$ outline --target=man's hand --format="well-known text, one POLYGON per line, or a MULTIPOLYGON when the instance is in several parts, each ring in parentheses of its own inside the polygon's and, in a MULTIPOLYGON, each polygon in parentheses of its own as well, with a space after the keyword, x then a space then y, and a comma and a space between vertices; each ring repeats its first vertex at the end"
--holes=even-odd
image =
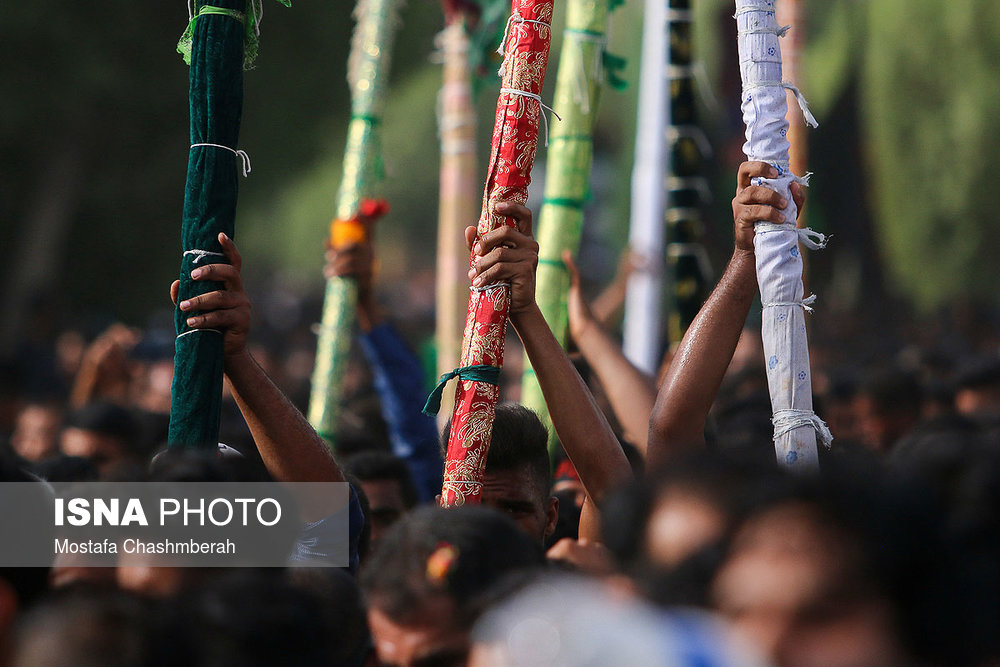
MULTIPOLYGON (((765 186, 752 186, 751 181, 755 177, 776 178, 779 174, 775 168, 765 162, 744 162, 739 169, 736 195, 732 201, 734 221, 735 249, 737 253, 753 255, 754 224, 760 220, 779 224, 785 222, 785 217, 781 211, 787 208, 788 202, 775 191, 765 186)), ((789 189, 800 212, 805 199, 804 188, 796 183, 792 183, 789 189)))
MULTIPOLYGON (((224 354, 227 359, 236 357, 244 352, 251 319, 251 303, 244 290, 241 278, 241 256, 234 242, 225 233, 220 233, 218 239, 224 253, 231 264, 210 264, 193 269, 191 279, 224 282, 225 289, 211 292, 182 301, 179 305, 181 311, 209 311, 187 318, 187 325, 194 329, 217 329, 224 333, 224 354)), ((176 305, 179 291, 179 281, 175 281, 171 286, 171 299, 176 305)))
POLYGON ((525 206, 511 202, 498 202, 495 206, 496 213, 515 219, 517 228, 504 225, 487 233, 476 242, 476 227, 468 227, 465 232, 467 246, 477 257, 468 275, 474 287, 482 287, 501 282, 509 282, 511 286, 511 315, 531 309, 535 302, 535 273, 538 261, 538 245, 532 237, 532 214, 525 206))
POLYGON ((375 255, 373 245, 370 240, 349 243, 338 249, 329 246, 325 255, 324 277, 328 279, 335 277, 348 277, 357 280, 358 296, 358 312, 359 324, 364 331, 369 331, 382 320, 377 308, 373 287, 375 255))

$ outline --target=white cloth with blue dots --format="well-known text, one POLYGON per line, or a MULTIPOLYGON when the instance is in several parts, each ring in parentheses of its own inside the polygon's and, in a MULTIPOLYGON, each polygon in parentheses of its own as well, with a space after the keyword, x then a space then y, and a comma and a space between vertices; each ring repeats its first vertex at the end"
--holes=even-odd
POLYGON ((756 269, 763 307, 762 334, 775 429, 775 449, 779 466, 798 471, 818 470, 817 435, 827 446, 831 438, 825 424, 812 412, 812 390, 805 320, 806 310, 815 297, 804 299, 799 241, 811 248, 825 246, 825 238, 815 232, 795 229, 797 210, 790 192, 791 182, 807 183, 807 177, 796 177, 788 168, 789 144, 787 138, 787 92, 792 90, 810 126, 817 126, 800 92, 792 84, 783 81, 779 38, 788 30, 778 26, 775 15, 775 0, 736 0, 739 54, 743 88, 741 103, 747 138, 744 151, 749 160, 767 162, 778 168, 779 176, 774 179, 755 179, 755 183, 772 188, 789 202, 784 212, 787 223, 780 225, 758 223, 755 236, 756 269))

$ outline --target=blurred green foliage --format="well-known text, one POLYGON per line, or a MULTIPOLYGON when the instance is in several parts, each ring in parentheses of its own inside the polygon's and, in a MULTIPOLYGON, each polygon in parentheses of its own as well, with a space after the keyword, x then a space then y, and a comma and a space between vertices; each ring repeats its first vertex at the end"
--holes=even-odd
MULTIPOLYGON (((188 19, 184 1, 148 3, 139 12, 105 0, 77 4, 38 0, 8 6, 0 30, 4 66, 0 71, 0 253, 6 290, 15 282, 37 228, 52 233, 41 279, 30 287, 54 290, 69 307, 136 322, 165 303, 166 288, 178 267, 180 214, 187 150, 187 71, 174 47, 188 19), (60 226, 39 224, 52 216, 65 218, 60 226)), ((966 294, 998 301, 991 284, 1000 237, 996 225, 1000 189, 992 184, 989 157, 1000 151, 1000 4, 993 0, 809 0, 804 89, 820 120, 849 94, 856 95, 860 126, 842 140, 860 144, 865 163, 843 167, 865 171, 881 259, 896 292, 927 308, 966 294)), ((241 184, 237 235, 251 268, 275 273, 287 282, 321 290, 322 250, 339 176, 349 104, 345 75, 353 3, 298 0, 290 10, 268 1, 257 68, 247 73, 241 146, 253 159, 253 174, 241 184)), ((394 208, 377 231, 387 281, 434 265, 438 154, 435 109, 441 69, 429 61, 443 18, 437 1, 408 0, 395 49, 384 136, 387 177, 381 189, 394 208)), ((597 162, 605 164, 608 182, 594 188, 604 199, 600 237, 620 243, 625 236, 635 111, 635 86, 624 93, 605 92, 596 135, 597 162)), ((721 58, 733 37, 730 0, 700 0, 697 43, 711 80, 717 84, 737 66, 721 58)), ((623 77, 635 82, 642 4, 631 1, 612 15, 611 50, 630 59, 623 77)), ((481 162, 485 162, 497 85, 488 78, 479 93, 481 162)), ((722 144, 741 130, 717 119, 730 113, 736 101, 720 95, 715 131, 722 144)), ((827 189, 836 188, 836 174, 821 174, 827 189)), ((553 58, 546 95, 555 79, 553 58)))
MULTIPOLYGON (((956 299, 968 298, 1000 304, 993 282, 997 279, 996 260, 1000 246, 1000 190, 993 185, 990 165, 1000 146, 1000 4, 992 0, 951 0, 946 3, 918 0, 801 0, 807 17, 807 38, 803 57, 804 89, 820 121, 850 89, 857 89, 860 126, 848 141, 860 142, 864 164, 843 166, 864 170, 878 244, 890 290, 926 311, 956 299)), ((732 8, 730 0, 706 0, 700 3, 703 44, 728 37, 710 33, 719 12, 732 8)), ((712 62, 714 72, 731 64, 712 62)), ((829 182, 831 174, 820 174, 820 178, 829 182)))

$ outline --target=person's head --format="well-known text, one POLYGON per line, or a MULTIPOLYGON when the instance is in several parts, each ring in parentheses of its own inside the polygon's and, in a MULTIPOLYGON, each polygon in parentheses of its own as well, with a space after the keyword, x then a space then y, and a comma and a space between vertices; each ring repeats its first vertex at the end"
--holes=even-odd
POLYGON ((63 454, 88 459, 97 467, 103 478, 121 464, 135 462, 139 456, 136 450, 137 425, 133 416, 126 408, 110 403, 98 402, 89 404, 68 414, 60 439, 60 449, 63 454))
POLYGON ((398 522, 385 536, 363 571, 362 584, 367 600, 369 623, 380 661, 391 667, 415 667, 421 665, 464 665, 468 651, 469 631, 480 614, 489 589, 507 575, 542 565, 543 559, 541 548, 508 519, 491 509, 472 506, 446 509, 426 507, 415 510, 398 522))
POLYGON ((390 453, 378 451, 361 452, 347 460, 344 468, 358 480, 369 502, 369 511, 364 515, 371 528, 371 544, 373 549, 386 530, 417 504, 417 494, 411 473, 405 461, 390 453))
POLYGON ((316 593, 290 583, 281 571, 244 568, 227 572, 217 572, 196 588, 188 590, 176 603, 169 606, 167 616, 156 635, 154 648, 159 651, 157 664, 226 667, 261 667, 290 664, 303 665, 341 665, 346 663, 335 661, 334 633, 329 632, 325 605, 316 593))
POLYGON ((613 494, 604 508, 605 515, 614 516, 616 520, 603 522, 604 540, 622 568, 647 598, 661 605, 707 605, 709 583, 718 564, 719 555, 739 518, 744 504, 776 474, 771 466, 762 466, 759 470, 710 452, 697 452, 678 459, 656 471, 643 481, 624 488, 613 494))
POLYGON ((288 570, 287 577, 293 587, 307 592, 321 603, 323 624, 327 638, 334 653, 330 665, 348 667, 360 667, 372 650, 371 639, 367 624, 360 586, 354 576, 342 568, 327 568, 293 567, 288 570))
POLYGON ((11 437, 11 446, 16 454, 27 461, 38 462, 52 457, 58 453, 58 438, 62 420, 62 410, 58 403, 47 401, 30 401, 23 406, 17 416, 15 430, 11 437))
POLYGON ((752 509, 737 530, 712 586, 712 600, 720 613, 778 664, 833 667, 866 664, 916 664, 963 663, 980 641, 967 612, 972 603, 966 574, 958 566, 938 515, 924 492, 896 485, 888 478, 855 468, 839 470, 830 465, 820 478, 787 480, 752 509))
POLYGON ((592 665, 626 665, 630 667, 660 665, 726 665, 730 667, 759 667, 765 663, 743 642, 737 642, 731 630, 709 614, 678 608, 666 612, 586 578, 550 573, 539 577, 492 605, 473 630, 473 646, 469 663, 470 667, 517 667, 527 665, 560 665, 566 667, 582 667, 592 665))
POLYGON ((956 411, 967 416, 1000 417, 1000 358, 990 357, 990 358, 970 360, 964 364, 956 379, 955 403, 956 411))
POLYGON ((873 372, 861 385, 854 400, 858 436, 863 444, 875 450, 886 452, 920 420, 923 400, 921 385, 915 375, 897 370, 881 370, 873 372))
MULTIPOLYGON (((558 500, 550 494, 550 462, 547 448, 548 432, 535 413, 521 405, 513 403, 500 403, 496 408, 490 445, 485 466, 482 500, 483 504, 509 515, 521 529, 540 544, 554 531, 558 518, 558 500)), ((450 423, 444 433, 443 442, 447 443, 450 430, 450 423)))
MULTIPOLYGON (((168 449, 155 456, 150 466, 149 481, 161 483, 208 483, 263 482, 269 478, 253 463, 228 446, 221 445, 215 450, 168 449)), ((169 598, 201 586, 207 581, 224 573, 220 568, 185 567, 177 564, 172 556, 127 551, 118 554, 115 576, 118 587, 147 596, 169 598)), ((275 549, 281 543, 276 540, 275 549)))
POLYGON ((151 654, 149 649, 151 610, 150 602, 121 591, 105 588, 75 588, 59 592, 29 611, 20 624, 11 665, 18 667, 53 667, 57 665, 73 665, 84 667, 149 664, 151 654))
MULTIPOLYGON (((16 618, 46 591, 50 567, 0 567, 0 657, 7 653, 9 633, 16 618)), ((31 489, 31 493, 24 500, 36 506, 33 511, 25 511, 25 507, 6 507, 0 519, 0 539, 15 539, 19 536, 43 528, 30 523, 51 504, 51 488, 19 467, 19 463, 9 451, 0 446, 0 485, 11 482, 23 484, 26 489, 31 489)), ((54 530, 49 534, 54 538, 54 530)))

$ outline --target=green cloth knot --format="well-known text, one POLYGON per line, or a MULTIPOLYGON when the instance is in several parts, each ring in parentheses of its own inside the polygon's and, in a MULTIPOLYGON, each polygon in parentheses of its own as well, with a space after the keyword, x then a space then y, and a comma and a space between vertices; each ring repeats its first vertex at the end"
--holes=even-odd
POLYGON ((455 369, 441 376, 437 385, 428 398, 422 411, 429 416, 436 416, 440 409, 443 391, 446 384, 455 377, 462 379, 480 382, 484 382, 494 385, 499 385, 500 368, 490 365, 474 365, 455 369))
MULTIPOLYGON (((248 70, 253 68, 259 50, 259 23, 258 12, 262 11, 262 6, 258 4, 258 10, 250 12, 249 21, 246 14, 237 10, 209 5, 201 5, 191 18, 177 45, 177 52, 181 54, 185 63, 190 66, 195 24, 200 16, 213 15, 227 16, 244 24, 244 69, 248 70)), ((291 0, 276 0, 286 7, 291 5, 291 0)), ((248 6, 253 10, 252 4, 260 0, 248 0, 248 6)))

